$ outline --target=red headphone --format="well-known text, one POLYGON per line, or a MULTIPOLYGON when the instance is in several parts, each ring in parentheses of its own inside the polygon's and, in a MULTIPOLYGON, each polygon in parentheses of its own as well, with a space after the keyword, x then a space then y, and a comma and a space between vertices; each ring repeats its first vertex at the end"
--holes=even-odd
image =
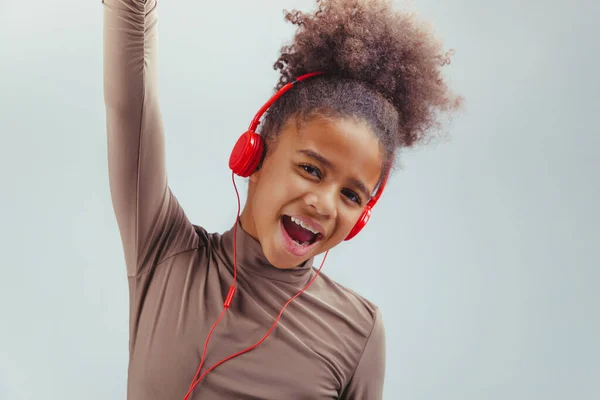
MULTIPOLYGON (((284 86, 269 99, 257 113, 251 123, 248 130, 238 139, 230 155, 229 164, 230 169, 237 175, 243 177, 248 177, 256 170, 263 156, 265 147, 264 140, 260 135, 256 133, 256 129, 260 123, 260 119, 270 106, 296 83, 311 77, 324 74, 324 72, 312 72, 298 77, 295 81, 289 83, 284 86)), ((370 217, 372 209, 380 198, 389 175, 389 168, 388 168, 382 181, 377 189, 376 193, 367 203, 361 215, 352 229, 345 239, 346 241, 351 239, 359 233, 367 223, 370 217)))

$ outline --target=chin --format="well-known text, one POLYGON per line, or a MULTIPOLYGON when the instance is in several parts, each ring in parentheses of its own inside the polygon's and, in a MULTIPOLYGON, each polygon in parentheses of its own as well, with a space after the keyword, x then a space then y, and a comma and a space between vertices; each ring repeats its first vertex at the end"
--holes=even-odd
POLYGON ((273 266, 279 269, 289 269, 294 268, 302 264, 307 260, 312 257, 312 252, 301 257, 295 256, 286 249, 279 237, 276 236, 263 243, 263 252, 268 262, 273 266))
POLYGON ((296 267, 300 265, 310 258, 310 256, 302 259, 298 259, 297 257, 291 257, 290 255, 286 255, 279 251, 273 252, 265 252, 265 256, 270 264, 279 269, 291 269, 296 267))

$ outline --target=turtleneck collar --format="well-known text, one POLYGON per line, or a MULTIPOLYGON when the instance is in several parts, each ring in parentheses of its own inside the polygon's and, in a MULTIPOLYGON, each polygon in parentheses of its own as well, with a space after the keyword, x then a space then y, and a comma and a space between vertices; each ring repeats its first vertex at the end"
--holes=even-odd
MULTIPOLYGON (((313 258, 309 259, 301 265, 297 267, 288 269, 281 269, 274 266, 268 261, 259 242, 247 233, 242 227, 240 223, 237 224, 237 264, 238 270, 244 270, 261 276, 268 279, 292 283, 307 282, 311 275, 313 262, 313 258)), ((233 265, 233 260, 234 226, 222 234, 222 243, 223 249, 227 254, 233 265)))

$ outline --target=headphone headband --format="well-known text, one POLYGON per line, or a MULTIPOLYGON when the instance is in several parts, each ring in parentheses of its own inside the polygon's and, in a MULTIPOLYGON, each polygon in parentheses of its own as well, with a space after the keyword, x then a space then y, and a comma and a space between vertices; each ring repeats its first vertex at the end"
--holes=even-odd
POLYGON ((377 188, 376 193, 372 196, 367 205, 371 207, 373 207, 378 201, 383 193, 383 189, 384 189, 387 183, 389 176, 391 172, 391 162, 387 164, 386 164, 383 176, 381 181, 377 188))
POLYGON ((325 74, 325 72, 312 72, 300 76, 296 78, 293 82, 289 82, 276 92, 259 110, 252 121, 249 126, 249 131, 255 132, 260 122, 260 120, 264 114, 276 100, 280 98, 284 94, 288 91, 297 83, 306 79, 310 78, 314 76, 321 75, 325 74))

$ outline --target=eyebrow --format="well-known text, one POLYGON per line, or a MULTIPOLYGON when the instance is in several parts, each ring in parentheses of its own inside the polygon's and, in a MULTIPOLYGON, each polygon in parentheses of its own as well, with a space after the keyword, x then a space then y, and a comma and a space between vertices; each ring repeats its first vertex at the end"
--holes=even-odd
MULTIPOLYGON (((300 149, 299 152, 317 161, 329 169, 333 169, 333 165, 331 161, 330 161, 322 155, 312 150, 308 149, 300 149)), ((364 183, 360 180, 355 177, 350 178, 350 182, 364 195, 367 200, 371 198, 371 194, 364 183)))

